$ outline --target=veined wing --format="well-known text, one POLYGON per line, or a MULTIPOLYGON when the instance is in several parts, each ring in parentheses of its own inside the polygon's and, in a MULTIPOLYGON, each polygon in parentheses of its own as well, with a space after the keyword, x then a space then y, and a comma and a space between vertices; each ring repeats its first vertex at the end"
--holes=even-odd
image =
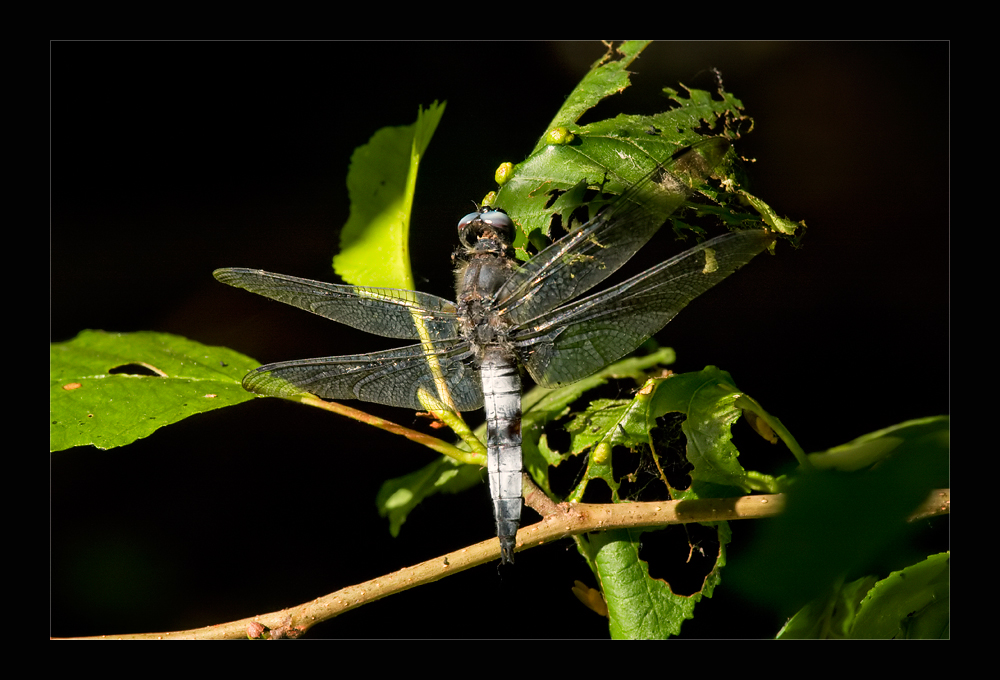
POLYGON ((242 268, 217 269, 213 274, 220 281, 328 318, 364 331, 386 337, 408 339, 422 339, 416 321, 425 325, 429 340, 444 340, 458 337, 457 317, 454 303, 434 295, 407 290, 332 284, 258 270, 242 268))
POLYGON ((474 354, 466 341, 448 341, 429 343, 431 350, 426 352, 422 344, 366 354, 330 357, 274 363, 262 366, 247 374, 243 381, 244 388, 255 393, 271 396, 288 397, 303 392, 334 400, 353 399, 416 410, 423 410, 418 394, 420 388, 441 399, 432 365, 436 364, 452 404, 460 411, 475 410, 483 406, 483 394, 478 371, 474 367, 474 354))
POLYGON ((545 387, 554 387, 582 379, 631 352, 666 324, 691 301, 748 262, 772 243, 775 238, 761 229, 726 234, 710 240, 614 287, 552 311, 533 320, 514 333, 514 342, 522 361, 536 383, 545 387))
POLYGON ((658 167, 626 191, 612 204, 579 229, 568 234, 537 254, 514 273, 497 294, 498 310, 516 324, 523 324, 565 302, 582 294, 614 272, 642 247, 655 233, 671 213, 681 206, 694 185, 704 180, 731 147, 727 139, 716 137, 701 142, 683 151, 670 162, 658 167))

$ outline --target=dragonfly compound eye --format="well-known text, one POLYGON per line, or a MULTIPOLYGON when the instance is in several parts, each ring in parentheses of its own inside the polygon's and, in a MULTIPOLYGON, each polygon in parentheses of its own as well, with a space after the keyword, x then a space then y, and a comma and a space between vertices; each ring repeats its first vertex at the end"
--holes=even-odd
POLYGON ((480 219, 483 224, 488 226, 503 237, 508 242, 514 231, 514 226, 512 221, 506 213, 500 210, 491 210, 481 212, 480 219))
POLYGON ((458 224, 458 230, 461 242, 467 245, 479 238, 485 230, 489 229, 502 237, 505 241, 509 241, 513 234, 514 228, 513 222, 507 214, 501 210, 489 208, 485 208, 480 211, 468 214, 461 219, 458 224))

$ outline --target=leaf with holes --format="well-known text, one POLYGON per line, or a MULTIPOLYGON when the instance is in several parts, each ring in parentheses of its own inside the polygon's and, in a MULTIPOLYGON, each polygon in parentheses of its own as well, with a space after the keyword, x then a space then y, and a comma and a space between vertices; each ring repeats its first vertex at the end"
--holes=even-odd
POLYGON ((203 345, 179 336, 152 332, 120 333, 86 330, 71 341, 50 345, 50 452, 88 444, 104 449, 122 446, 148 436, 158 429, 193 415, 250 400, 256 397, 242 389, 243 375, 260 364, 254 360, 230 349, 203 345))

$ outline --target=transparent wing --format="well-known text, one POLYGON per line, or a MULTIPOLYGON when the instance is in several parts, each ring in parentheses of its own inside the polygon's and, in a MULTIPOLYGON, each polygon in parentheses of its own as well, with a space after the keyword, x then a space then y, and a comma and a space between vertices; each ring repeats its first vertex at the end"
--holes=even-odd
POLYGON ((417 395, 421 387, 435 397, 440 395, 431 366, 437 365, 445 388, 457 411, 470 411, 480 408, 483 403, 482 387, 471 349, 466 341, 431 342, 433 349, 426 353, 422 344, 366 354, 330 357, 274 363, 262 366, 247 374, 243 381, 244 388, 255 393, 271 396, 290 397, 303 391, 328 399, 354 399, 416 410, 424 409, 417 395))
POLYGON ((681 206, 693 187, 705 179, 728 151, 730 144, 725 138, 712 138, 688 148, 632 186, 612 204, 579 229, 568 234, 540 252, 517 270, 499 291, 496 297, 498 310, 516 324, 522 324, 585 292, 614 272, 645 244, 675 210, 681 206))
POLYGON ((514 333, 514 343, 521 360, 537 384, 546 387, 554 387, 582 379, 628 354, 665 325, 691 301, 744 265, 773 242, 774 237, 761 229, 728 234, 712 239, 610 289, 556 309, 535 319, 514 333))
POLYGON ((407 290, 332 284, 258 270, 242 268, 217 269, 213 274, 219 281, 302 309, 370 333, 393 338, 420 339, 417 322, 424 324, 427 329, 427 337, 432 340, 444 340, 458 337, 457 320, 454 303, 434 295, 407 290))

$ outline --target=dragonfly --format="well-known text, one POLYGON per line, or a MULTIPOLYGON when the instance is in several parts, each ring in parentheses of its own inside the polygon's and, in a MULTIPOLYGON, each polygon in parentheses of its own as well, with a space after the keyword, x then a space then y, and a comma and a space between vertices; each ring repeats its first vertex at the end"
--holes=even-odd
POLYGON ((628 261, 705 180, 729 149, 729 141, 716 136, 683 149, 605 205, 591 218, 521 264, 513 257, 514 222, 504 210, 485 206, 459 220, 455 302, 419 291, 327 283, 247 268, 216 269, 217 280, 382 337, 419 340, 418 344, 371 353, 278 362, 259 367, 244 376, 243 387, 257 394, 288 397, 305 392, 330 400, 355 399, 414 410, 427 410, 428 395, 458 412, 484 409, 487 431, 487 472, 502 563, 512 563, 522 508, 521 381, 525 371, 536 384, 552 389, 583 379, 628 354, 663 327, 689 303, 773 244, 774 236, 760 229, 731 232, 707 241, 603 291, 581 297, 628 261))

